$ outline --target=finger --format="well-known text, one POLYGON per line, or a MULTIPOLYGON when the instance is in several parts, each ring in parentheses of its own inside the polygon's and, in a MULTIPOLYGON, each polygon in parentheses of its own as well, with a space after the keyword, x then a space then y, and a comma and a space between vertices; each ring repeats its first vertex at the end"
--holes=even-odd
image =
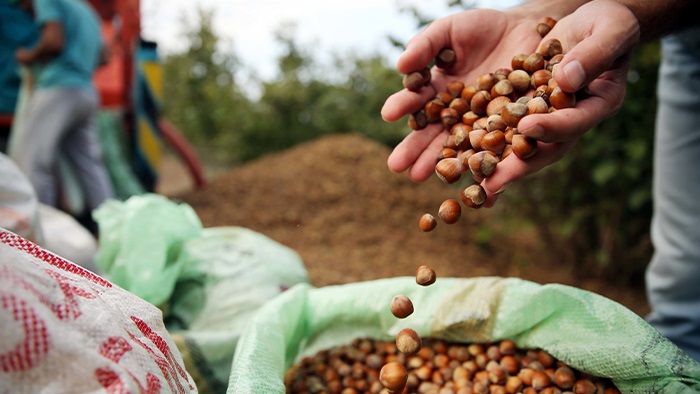
MULTIPOLYGON (((606 71, 612 68, 614 63, 620 58, 626 55, 639 41, 640 34, 639 27, 636 17, 626 7, 622 6, 605 17, 596 14, 590 17, 595 22, 591 29, 567 30, 564 42, 572 42, 576 43, 566 54, 561 62, 555 67, 554 76, 561 89, 568 92, 578 91, 606 71)), ((550 34, 555 37, 559 32, 557 24, 550 34)), ((584 5, 577 12, 588 12, 589 8, 584 5)), ((589 12, 599 12, 593 10, 589 12)))
POLYGON ((538 142, 538 149, 536 154, 529 159, 523 160, 512 154, 497 165, 495 172, 481 183, 488 195, 490 200, 496 201, 492 195, 497 195, 503 193, 511 184, 528 175, 537 172, 562 158, 567 151, 575 144, 576 140, 572 140, 561 143, 548 143, 538 142))
POLYGON ((424 182, 435 173, 435 166, 437 162, 437 158, 439 153, 443 148, 445 140, 449 134, 446 130, 436 135, 434 139, 430 143, 427 148, 423 151, 409 170, 409 175, 412 180, 416 182, 424 182))
POLYGON ((600 78, 591 82, 588 88, 590 96, 578 102, 574 108, 568 108, 545 114, 536 114, 525 116, 518 124, 518 130, 524 135, 546 142, 560 142, 577 138, 600 122, 616 113, 623 103, 625 92, 625 82, 627 66, 625 61, 622 66, 605 74, 600 78))
POLYGON ((387 161, 389 169, 393 172, 399 173, 407 170, 416 162, 421 155, 430 145, 443 130, 442 125, 436 124, 432 124, 421 130, 414 130, 407 136, 394 148, 387 161))
POLYGON ((427 85, 417 92, 413 92, 405 89, 391 95, 385 102, 381 110, 381 115, 384 121, 393 122, 408 114, 418 111, 424 106, 426 102, 435 97, 437 90, 431 85, 427 85))
POLYGON ((428 66, 442 48, 448 46, 449 42, 449 34, 454 16, 449 16, 437 20, 428 25, 424 30, 412 38, 408 43, 404 52, 399 58, 397 65, 397 70, 403 74, 407 74, 413 71, 418 70, 428 66))

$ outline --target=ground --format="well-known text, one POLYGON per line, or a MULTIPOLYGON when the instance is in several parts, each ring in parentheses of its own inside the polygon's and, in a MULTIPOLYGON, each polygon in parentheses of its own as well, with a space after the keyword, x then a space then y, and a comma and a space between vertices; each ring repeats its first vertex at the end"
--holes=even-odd
POLYGON ((424 183, 414 183, 404 174, 392 174, 385 165, 390 149, 355 133, 324 137, 281 152, 268 155, 242 166, 217 174, 204 189, 192 190, 177 163, 165 166, 160 192, 193 206, 205 227, 224 226, 242 226, 259 232, 295 250, 304 260, 313 286, 324 286, 398 276, 412 276, 419 265, 428 265, 435 269, 439 277, 465 277, 496 276, 517 277, 540 283, 562 283, 592 291, 621 303, 641 316, 649 311, 643 291, 611 285, 601 280, 581 279, 547 253, 534 234, 521 231, 514 234, 499 226, 495 209, 465 209, 459 223, 448 225, 440 222, 434 231, 425 234, 418 227, 418 220, 425 211, 436 215, 441 202, 449 198, 459 199, 459 188, 445 184, 435 177, 424 183), (483 230, 487 222, 492 232, 483 230))

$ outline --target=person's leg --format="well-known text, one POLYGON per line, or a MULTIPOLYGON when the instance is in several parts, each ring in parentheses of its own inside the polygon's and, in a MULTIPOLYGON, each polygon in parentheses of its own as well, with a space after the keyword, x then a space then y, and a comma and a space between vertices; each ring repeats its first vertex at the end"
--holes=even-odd
POLYGON ((98 97, 92 92, 81 90, 70 90, 71 99, 76 103, 75 122, 68 131, 61 143, 61 150, 69 160, 78 177, 86 199, 88 215, 104 201, 114 196, 113 186, 103 160, 102 149, 96 127, 98 107, 98 97))
MULTIPOLYGON (((652 311, 647 318, 648 322, 695 359, 700 361, 700 169, 697 164, 700 159, 700 54, 690 49, 686 41, 690 36, 681 37, 675 36, 664 39, 662 47, 662 64, 660 68, 658 93, 659 97, 656 126, 653 193, 654 199, 654 215, 652 221, 651 233, 655 251, 646 275, 648 298, 652 311)), ((700 39, 699 30, 694 35, 700 39)))
POLYGON ((23 127, 19 134, 12 137, 16 139, 11 156, 30 181, 34 188, 40 202, 54 207, 57 205, 55 165, 58 146, 60 139, 70 123, 72 114, 71 103, 63 98, 61 90, 48 89, 33 91, 23 116, 23 127))

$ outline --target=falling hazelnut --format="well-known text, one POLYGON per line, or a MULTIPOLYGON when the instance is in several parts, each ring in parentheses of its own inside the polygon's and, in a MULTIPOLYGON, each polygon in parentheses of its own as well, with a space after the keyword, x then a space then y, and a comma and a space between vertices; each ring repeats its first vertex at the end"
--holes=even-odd
POLYGON ((424 213, 421 217, 419 221, 419 225, 420 229, 424 232, 429 232, 436 228, 437 224, 437 220, 434 217, 434 216, 428 213, 424 213))
POLYGON ((402 319, 407 317, 414 312, 414 308, 411 300, 405 295, 396 295, 392 300, 390 305, 390 309, 393 315, 398 318, 402 319))
POLYGON ((379 378, 380 381, 385 388, 391 392, 401 392, 404 388, 406 384, 408 376, 406 369, 400 362, 393 361, 384 365, 380 371, 379 378))
MULTIPOLYGON (((451 199, 446 199, 440 206, 438 212, 438 216, 447 224, 453 224, 457 222, 461 216, 461 208, 458 201, 451 199)), ((454 159, 458 161, 458 159, 454 159)))
POLYGON ((431 268, 425 265, 422 265, 417 268, 416 275, 416 283, 423 286, 428 286, 436 282, 436 275, 435 271, 431 268))
POLYGON ((410 328, 404 328, 397 334, 396 339, 396 345, 398 350, 402 353, 408 356, 412 355, 416 353, 420 350, 422 346, 422 342, 421 338, 416 331, 410 328))

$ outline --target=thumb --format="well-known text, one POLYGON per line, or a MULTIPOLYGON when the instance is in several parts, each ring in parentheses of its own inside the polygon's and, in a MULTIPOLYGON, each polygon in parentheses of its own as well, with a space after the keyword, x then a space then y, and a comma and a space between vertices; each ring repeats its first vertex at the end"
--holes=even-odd
MULTIPOLYGON (((610 4, 611 10, 601 14, 600 9, 583 6, 568 18, 582 18, 583 24, 577 19, 572 21, 572 25, 579 27, 565 32, 567 42, 571 48, 565 55, 562 61, 556 65, 553 71, 553 76, 562 90, 569 92, 575 92, 586 86, 606 71, 612 68, 616 62, 627 54, 638 44, 640 35, 638 21, 632 12, 625 6, 610 4), (590 26, 585 24, 585 20, 591 20, 590 26)), ((560 26, 559 22, 550 34, 557 34, 556 28, 560 26)))

